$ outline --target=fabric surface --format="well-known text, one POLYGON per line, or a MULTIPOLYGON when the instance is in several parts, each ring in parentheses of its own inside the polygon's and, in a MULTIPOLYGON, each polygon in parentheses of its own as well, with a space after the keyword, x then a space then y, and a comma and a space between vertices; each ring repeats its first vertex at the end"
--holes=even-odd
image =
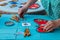
POLYGON ((41 0, 42 4, 47 12, 47 13, 51 18, 55 20, 56 19, 60 18, 60 0, 41 0))

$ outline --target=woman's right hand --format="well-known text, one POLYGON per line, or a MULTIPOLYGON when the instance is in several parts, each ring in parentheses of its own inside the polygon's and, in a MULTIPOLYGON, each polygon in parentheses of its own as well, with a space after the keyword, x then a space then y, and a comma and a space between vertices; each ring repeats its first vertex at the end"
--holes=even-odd
POLYGON ((26 13, 28 9, 28 7, 29 6, 25 5, 21 8, 19 8, 18 13, 21 18, 23 18, 25 12, 26 13))

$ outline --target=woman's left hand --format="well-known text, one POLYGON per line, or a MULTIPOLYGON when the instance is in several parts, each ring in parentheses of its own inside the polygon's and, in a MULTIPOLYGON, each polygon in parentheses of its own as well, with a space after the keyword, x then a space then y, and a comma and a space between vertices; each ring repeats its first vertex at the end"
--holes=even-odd
POLYGON ((48 32, 52 31, 54 29, 59 27, 57 20, 52 20, 54 21, 48 21, 46 25, 43 29, 47 31, 48 32))

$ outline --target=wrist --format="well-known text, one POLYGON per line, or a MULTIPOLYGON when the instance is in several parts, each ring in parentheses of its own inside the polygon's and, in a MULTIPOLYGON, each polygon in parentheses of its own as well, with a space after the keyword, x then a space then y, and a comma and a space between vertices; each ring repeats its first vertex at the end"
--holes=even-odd
POLYGON ((28 7, 36 2, 38 0, 28 0, 28 2, 26 4, 28 7))
POLYGON ((28 7, 30 6, 30 3, 26 3, 25 6, 28 7))
POLYGON ((59 27, 60 25, 60 19, 57 19, 56 22, 58 25, 59 27))

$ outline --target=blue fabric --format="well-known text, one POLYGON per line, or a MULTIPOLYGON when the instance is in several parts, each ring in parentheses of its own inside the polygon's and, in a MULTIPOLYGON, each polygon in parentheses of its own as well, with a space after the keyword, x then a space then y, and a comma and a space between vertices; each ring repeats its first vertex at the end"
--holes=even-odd
MULTIPOLYGON (((5 39, 10 40, 10 39, 13 40, 60 40, 60 28, 59 28, 55 30, 53 31, 55 32, 50 32, 44 33, 38 32, 37 29, 39 27, 38 24, 34 22, 34 19, 41 19, 48 20, 52 20, 49 16, 45 15, 46 16, 42 15, 24 15, 25 19, 24 20, 20 19, 19 22, 17 22, 9 19, 14 15, 10 14, 3 14, 1 18, 0 16, 0 39, 3 40, 7 40, 5 39), (26 28, 29 28, 31 35, 31 36, 27 37, 29 36, 25 37, 24 36, 24 32, 26 28), (14 26, 10 26, 10 27, 5 25, 4 23, 7 21, 11 21, 14 22, 15 25, 14 26), (31 26, 22 26, 22 23, 26 23, 24 22, 31 23, 31 26)), ((18 15, 17 14, 17 16, 18 16, 18 15)))
POLYGON ((51 18, 56 19, 60 18, 60 0, 41 0, 42 4, 47 12, 47 13, 51 18))

